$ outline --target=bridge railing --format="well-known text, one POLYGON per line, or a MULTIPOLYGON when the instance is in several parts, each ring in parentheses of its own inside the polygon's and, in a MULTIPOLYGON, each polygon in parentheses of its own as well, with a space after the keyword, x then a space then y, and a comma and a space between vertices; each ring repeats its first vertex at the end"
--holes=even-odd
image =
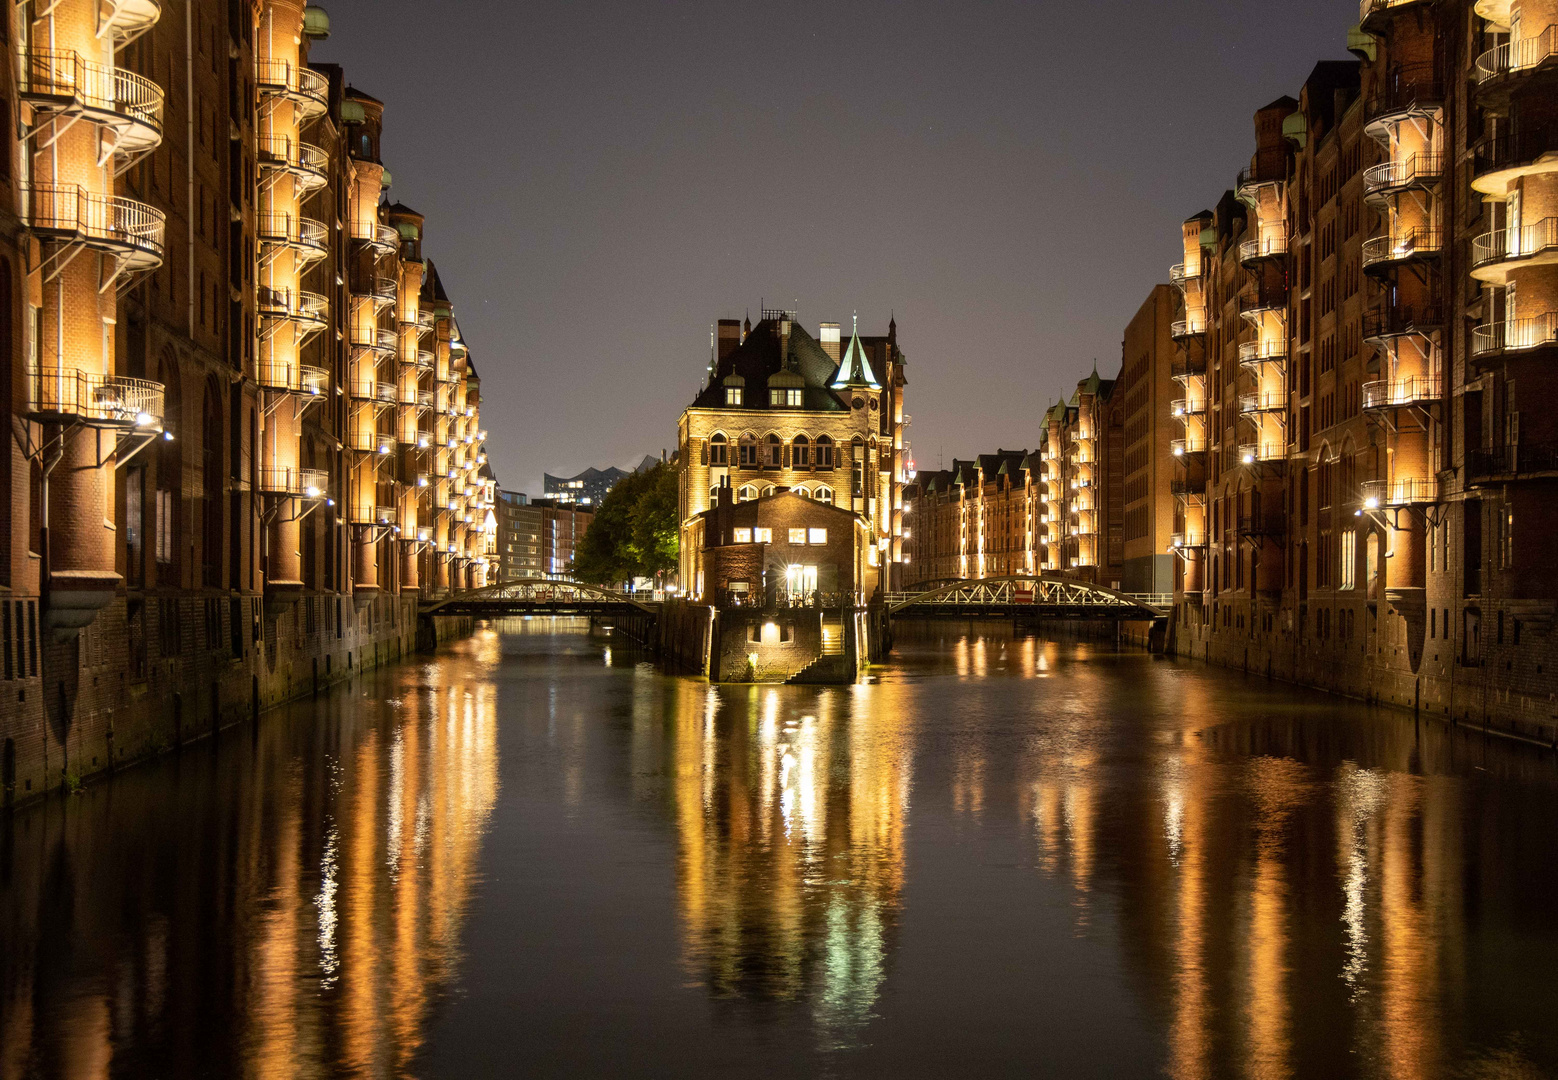
POLYGON ((1120 617, 1152 618, 1164 613, 1173 605, 1171 593, 1125 593, 1059 574, 959 580, 916 591, 896 591, 883 596, 887 606, 894 611, 922 608, 928 610, 991 610, 1028 607, 1072 613, 1120 617))

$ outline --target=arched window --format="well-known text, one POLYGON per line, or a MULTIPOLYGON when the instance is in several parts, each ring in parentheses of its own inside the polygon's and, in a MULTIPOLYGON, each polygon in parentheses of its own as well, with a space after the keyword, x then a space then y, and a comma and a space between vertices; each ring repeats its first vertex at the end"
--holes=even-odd
POLYGON ((719 496, 720 485, 711 485, 709 492, 709 500, 710 506, 717 505, 719 496))
POLYGON ((783 443, 777 434, 769 434, 766 440, 766 447, 765 464, 774 467, 783 466, 783 443))
POLYGON ((754 466, 758 465, 757 456, 757 445, 755 437, 749 433, 745 433, 740 436, 738 444, 738 461, 741 466, 754 466))
POLYGON ((757 496, 755 488, 749 484, 740 488, 738 501, 743 502, 753 501, 757 496))
POLYGON ((792 443, 792 468, 808 468, 810 464, 810 444, 807 436, 801 434, 796 436, 792 443))
POLYGON ((833 501, 833 492, 831 488, 824 486, 819 486, 815 491, 814 496, 816 501, 831 505, 833 501))
POLYGON ((715 433, 709 441, 709 464, 715 466, 723 466, 728 465, 729 459, 728 442, 724 433, 715 433))
POLYGON ((223 424, 224 414, 221 391, 212 381, 207 387, 203 423, 201 455, 202 469, 202 564, 203 582, 206 587, 218 587, 221 583, 224 511, 223 486, 223 424))
POLYGON ((834 464, 834 445, 832 439, 826 435, 820 435, 816 441, 815 450, 816 467, 821 468, 832 468, 834 464))
POLYGON ((170 353, 163 356, 159 368, 160 381, 163 385, 165 402, 164 429, 175 438, 157 442, 154 514, 156 578, 159 584, 173 586, 179 585, 177 558, 179 546, 180 493, 182 489, 182 456, 184 443, 178 420, 182 398, 179 386, 179 376, 175 358, 170 353))
POLYGON ((775 495, 777 490, 774 485, 768 485, 763 488, 762 493, 763 497, 767 497, 775 495))
POLYGON ((811 493, 808 488, 801 486, 793 489, 794 493, 804 498, 811 498, 811 493))

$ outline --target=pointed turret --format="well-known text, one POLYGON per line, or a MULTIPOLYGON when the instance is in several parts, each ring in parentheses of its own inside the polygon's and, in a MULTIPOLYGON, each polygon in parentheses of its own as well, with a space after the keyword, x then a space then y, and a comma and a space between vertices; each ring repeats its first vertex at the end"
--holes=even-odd
POLYGON ((855 317, 851 339, 845 351, 836 376, 832 384, 833 389, 860 387, 865 387, 874 390, 881 390, 881 385, 874 374, 860 340, 858 333, 858 317, 855 317))

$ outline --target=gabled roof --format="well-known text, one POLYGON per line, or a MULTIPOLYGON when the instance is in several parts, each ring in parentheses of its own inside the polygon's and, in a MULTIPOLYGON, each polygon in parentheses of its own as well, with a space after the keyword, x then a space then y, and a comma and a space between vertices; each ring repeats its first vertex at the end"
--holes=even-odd
POLYGON ((882 388, 871 367, 860 340, 857 320, 850 340, 839 366, 837 374, 832 384, 833 389, 862 387, 877 390, 882 388))
POLYGON ((695 408, 739 408, 759 411, 768 410, 767 390, 771 378, 785 373, 774 385, 795 385, 793 375, 800 377, 803 394, 802 408, 814 411, 849 411, 849 405, 830 385, 838 367, 817 341, 797 322, 791 321, 788 339, 781 336, 777 319, 762 319, 745 337, 743 341, 717 362, 709 380, 691 404, 695 408), (741 406, 727 406, 723 398, 726 378, 739 375, 747 391, 741 406))

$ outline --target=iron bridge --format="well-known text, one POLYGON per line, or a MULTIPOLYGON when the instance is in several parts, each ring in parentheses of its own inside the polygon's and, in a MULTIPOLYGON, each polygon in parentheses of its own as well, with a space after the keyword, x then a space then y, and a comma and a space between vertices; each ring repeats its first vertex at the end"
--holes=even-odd
POLYGON ((532 615, 601 615, 656 616, 659 610, 658 603, 642 601, 628 593, 576 582, 526 578, 504 580, 478 589, 462 590, 420 606, 419 613, 428 616, 471 616, 481 618, 532 615))
POLYGON ((1042 618, 1147 621, 1168 617, 1171 597, 1158 594, 1129 594, 1110 589, 1077 578, 1056 574, 1033 576, 1012 576, 951 581, 923 591, 888 593, 885 598, 890 615, 1001 616, 1030 614, 1042 618))

